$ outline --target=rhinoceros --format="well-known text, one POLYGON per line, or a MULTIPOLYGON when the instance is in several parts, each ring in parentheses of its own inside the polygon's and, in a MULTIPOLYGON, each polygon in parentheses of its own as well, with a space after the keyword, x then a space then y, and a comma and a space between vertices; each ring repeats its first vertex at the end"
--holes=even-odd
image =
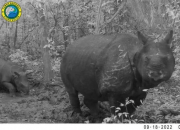
POLYGON ((137 31, 137 36, 130 34, 123 34, 101 35, 90 35, 79 39, 69 46, 62 59, 60 70, 61 74, 62 80, 68 93, 73 111, 77 113, 81 113, 80 104, 78 97, 78 93, 81 93, 84 97, 84 103, 90 110, 91 114, 96 115, 99 111, 98 101, 108 101, 112 109, 111 108, 112 113, 115 113, 115 107, 121 107, 122 112, 127 112, 131 114, 135 111, 138 106, 141 105, 147 94, 147 90, 151 88, 155 87, 162 82, 168 80, 171 76, 174 70, 175 63, 175 59, 172 52, 170 45, 173 36, 173 32, 171 29, 166 36, 162 41, 158 42, 153 42, 153 40, 149 40, 139 31, 137 31), (125 104, 124 106, 121 104, 125 104))
POLYGON ((7 62, 2 59, 0 59, 0 83, 1 89, 8 90, 10 94, 10 96, 14 97, 16 96, 16 92, 21 92, 27 94, 29 93, 29 89, 30 87, 29 82, 26 76, 27 72, 26 74, 23 69, 20 67, 14 64, 7 62))

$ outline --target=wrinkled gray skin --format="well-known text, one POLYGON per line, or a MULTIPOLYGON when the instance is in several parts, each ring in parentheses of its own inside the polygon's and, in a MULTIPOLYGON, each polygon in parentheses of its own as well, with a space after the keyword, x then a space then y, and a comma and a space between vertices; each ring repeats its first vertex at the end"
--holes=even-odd
POLYGON ((24 72, 23 71, 19 66, 11 64, 1 59, 0 60, 0 80, 1 88, 3 88, 7 89, 12 97, 16 96, 16 92, 21 92, 27 94, 29 93, 29 90, 30 86, 28 80, 26 76, 26 73, 24 72))
MULTIPOLYGON (((119 107, 120 103, 124 104, 126 99, 135 101, 127 105, 127 110, 126 107, 121 107, 121 111, 128 111, 130 114, 134 112, 136 108, 140 105, 145 98, 147 93, 145 90, 151 88, 156 87, 160 83, 169 79, 174 71, 175 61, 173 54, 169 46, 172 39, 173 31, 170 31, 165 38, 161 42, 157 43, 150 41, 139 32, 137 33, 138 37, 128 34, 99 35, 92 35, 81 38, 69 46, 62 60, 61 65, 61 75, 67 91, 69 95, 70 101, 74 111, 81 114, 79 99, 78 98, 78 92, 84 95, 84 101, 85 105, 89 108, 92 114, 96 115, 98 112, 98 101, 109 101, 110 106, 119 107)), ((114 115, 114 107, 111 107, 112 113, 114 115)))

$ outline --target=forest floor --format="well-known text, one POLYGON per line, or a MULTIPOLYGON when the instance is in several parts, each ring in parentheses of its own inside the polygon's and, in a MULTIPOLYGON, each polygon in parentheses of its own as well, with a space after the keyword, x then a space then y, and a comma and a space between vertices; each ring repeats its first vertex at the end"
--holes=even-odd
MULTIPOLYGON (((19 96, 13 97, 15 98, 10 97, 8 93, 0 93, 0 123, 80 123, 89 122, 88 116, 83 118, 72 114, 72 109, 69 102, 69 99, 62 82, 58 82, 58 85, 51 85, 44 87, 36 87, 32 88, 28 96, 19 96)), ((133 118, 137 121, 142 120, 141 123, 171 123, 175 123, 180 122, 180 82, 178 82, 178 79, 172 77, 169 81, 163 83, 157 87, 149 90, 148 95, 143 104, 136 111, 133 118)), ((88 112, 88 109, 84 106, 82 102, 81 103, 81 108, 83 112, 88 112)), ((83 97, 80 96, 81 101, 83 97)))

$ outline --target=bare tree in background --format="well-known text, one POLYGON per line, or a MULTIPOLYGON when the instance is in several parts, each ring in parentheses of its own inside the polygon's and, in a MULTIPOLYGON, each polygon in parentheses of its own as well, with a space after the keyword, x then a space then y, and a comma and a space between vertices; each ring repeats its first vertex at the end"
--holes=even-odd
POLYGON ((98 9, 96 22, 96 26, 95 33, 98 34, 99 34, 100 29, 100 25, 101 15, 101 8, 103 0, 100 0, 99 3, 98 9))
POLYGON ((45 15, 46 11, 45 12, 46 8, 45 5, 43 9, 42 7, 41 10, 39 12, 40 24, 39 29, 41 30, 40 33, 41 31, 40 37, 41 43, 41 47, 43 58, 44 68, 43 66, 44 74, 44 84, 45 84, 49 83, 52 78, 51 62, 50 58, 49 49, 48 47, 44 47, 48 44, 48 39, 47 41, 49 29, 48 23, 46 19, 46 13, 45 15))

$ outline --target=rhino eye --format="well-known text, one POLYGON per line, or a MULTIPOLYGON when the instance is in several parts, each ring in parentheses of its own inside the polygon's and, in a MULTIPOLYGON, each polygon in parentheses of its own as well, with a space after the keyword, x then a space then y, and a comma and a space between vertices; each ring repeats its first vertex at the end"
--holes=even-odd
POLYGON ((168 61, 171 57, 168 53, 166 56, 162 57, 162 59, 166 64, 168 61))
POLYGON ((163 68, 167 67, 163 64, 162 63, 162 68, 163 68))
POLYGON ((169 54, 167 54, 167 58, 170 59, 171 59, 171 55, 169 54))
POLYGON ((145 59, 145 63, 148 63, 149 61, 149 59, 146 55, 144 61, 145 59))

